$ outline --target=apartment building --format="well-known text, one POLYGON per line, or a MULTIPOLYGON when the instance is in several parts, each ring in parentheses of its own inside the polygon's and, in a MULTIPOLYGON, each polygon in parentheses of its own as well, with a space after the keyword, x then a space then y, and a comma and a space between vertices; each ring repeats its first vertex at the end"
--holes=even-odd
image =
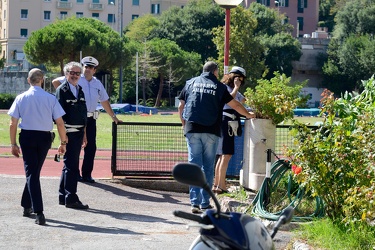
POLYGON ((295 27, 292 34, 295 37, 314 37, 315 33, 314 32, 318 29, 319 13, 319 0, 244 0, 244 5, 248 7, 252 2, 257 2, 271 8, 277 9, 280 14, 284 14, 287 19, 285 20, 295 27))
POLYGON ((120 31, 121 25, 124 27, 135 18, 151 13, 157 15, 174 5, 183 7, 189 0, 176 0, 172 1, 164 0, 0 0, 0 32, 1 58, 6 58, 6 65, 15 70, 28 70, 28 65, 23 52, 23 46, 32 32, 50 24, 55 20, 73 16, 97 18, 110 26, 117 31, 120 31))

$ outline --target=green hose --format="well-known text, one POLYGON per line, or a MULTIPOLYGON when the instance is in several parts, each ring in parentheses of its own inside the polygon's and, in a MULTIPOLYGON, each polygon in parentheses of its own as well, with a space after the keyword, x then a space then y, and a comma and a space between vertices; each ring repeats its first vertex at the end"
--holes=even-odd
MULTIPOLYGON (((283 176, 287 173, 289 174, 288 183, 287 187, 286 194, 290 203, 282 209, 278 211, 271 213, 266 210, 265 190, 267 185, 267 180, 265 179, 262 184, 260 189, 254 199, 252 203, 253 206, 252 213, 262 218, 270 220, 278 220, 279 217, 283 210, 289 206, 293 206, 296 211, 300 211, 298 207, 302 200, 306 195, 303 187, 299 186, 295 195, 293 196, 291 193, 293 181, 292 175, 290 173, 291 169, 291 165, 289 161, 284 159, 279 159, 273 163, 271 167, 270 188, 271 192, 277 188, 283 176)), ((316 197, 316 205, 315 210, 312 214, 304 216, 294 216, 292 221, 296 222, 309 221, 315 218, 324 216, 324 205, 320 197, 316 197)))

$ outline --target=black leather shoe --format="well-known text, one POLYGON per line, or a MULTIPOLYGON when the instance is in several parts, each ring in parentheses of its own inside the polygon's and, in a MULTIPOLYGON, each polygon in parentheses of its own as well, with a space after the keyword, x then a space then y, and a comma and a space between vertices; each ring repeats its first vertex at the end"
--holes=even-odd
POLYGON ((35 223, 39 225, 44 225, 46 222, 45 217, 43 213, 40 213, 36 215, 36 218, 35 223))
POLYGON ((80 182, 84 182, 83 178, 79 175, 78 174, 77 181, 80 182))
POLYGON ((33 212, 32 208, 24 208, 23 215, 25 217, 30 217, 31 213, 33 213, 33 212))
POLYGON ((65 202, 63 201, 59 201, 59 205, 65 205, 65 202))
POLYGON ((64 205, 67 207, 65 208, 81 209, 87 209, 90 207, 87 205, 82 204, 82 202, 78 201, 77 202, 71 203, 64 205))
POLYGON ((91 177, 83 177, 82 180, 82 182, 95 183, 95 180, 91 177))

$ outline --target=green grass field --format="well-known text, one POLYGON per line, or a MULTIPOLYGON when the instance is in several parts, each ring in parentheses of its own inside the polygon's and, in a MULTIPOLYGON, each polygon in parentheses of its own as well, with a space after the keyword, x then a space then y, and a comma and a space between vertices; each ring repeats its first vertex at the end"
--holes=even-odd
MULTIPOLYGON (((97 143, 98 149, 111 149, 112 145, 112 119, 105 113, 100 113, 99 119, 97 121, 97 143)), ((125 115, 119 114, 118 118, 124 122, 143 122, 147 123, 151 122, 156 123, 180 123, 179 115, 175 111, 169 115, 162 115, 161 113, 154 115, 125 115)), ((0 146, 10 146, 9 131, 9 126, 10 116, 3 112, 0 116, 0 146)), ((307 123, 314 125, 316 121, 320 121, 322 118, 312 117, 298 117, 297 119, 302 122, 307 123)), ((54 148, 58 147, 59 143, 59 139, 57 137, 53 145, 54 148)), ((56 127, 54 127, 56 134, 57 135, 56 127)), ((288 122, 285 123, 288 124, 288 122)))

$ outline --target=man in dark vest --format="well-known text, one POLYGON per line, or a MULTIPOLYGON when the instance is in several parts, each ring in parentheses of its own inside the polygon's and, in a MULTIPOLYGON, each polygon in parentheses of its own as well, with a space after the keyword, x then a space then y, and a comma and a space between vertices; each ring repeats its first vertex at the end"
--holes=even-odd
POLYGON ((77 194, 77 177, 79 173, 79 159, 81 148, 86 146, 87 141, 85 133, 85 129, 87 122, 87 110, 85 98, 82 88, 78 84, 82 70, 81 64, 77 62, 70 62, 64 66, 64 72, 66 80, 56 90, 56 97, 66 113, 63 117, 67 134, 68 140, 64 157, 64 165, 60 181, 59 196, 59 204, 64 205, 68 208, 83 209, 88 209, 89 205, 84 205, 79 199, 77 194))
MULTIPOLYGON (((187 143, 188 151, 188 162, 196 164, 200 166, 205 174, 209 185, 212 186, 213 182, 215 160, 219 137, 221 136, 221 124, 223 108, 224 104, 227 104, 243 116, 250 119, 256 116, 251 112, 249 113, 243 105, 232 97, 228 91, 226 86, 217 79, 218 75, 218 66, 215 62, 209 61, 203 67, 203 72, 200 76, 190 79, 186 84, 179 97, 180 103, 178 108, 187 143)), ((210 204, 210 197, 208 193, 202 189, 191 185, 189 189, 192 212, 197 213, 213 207, 210 204)))

